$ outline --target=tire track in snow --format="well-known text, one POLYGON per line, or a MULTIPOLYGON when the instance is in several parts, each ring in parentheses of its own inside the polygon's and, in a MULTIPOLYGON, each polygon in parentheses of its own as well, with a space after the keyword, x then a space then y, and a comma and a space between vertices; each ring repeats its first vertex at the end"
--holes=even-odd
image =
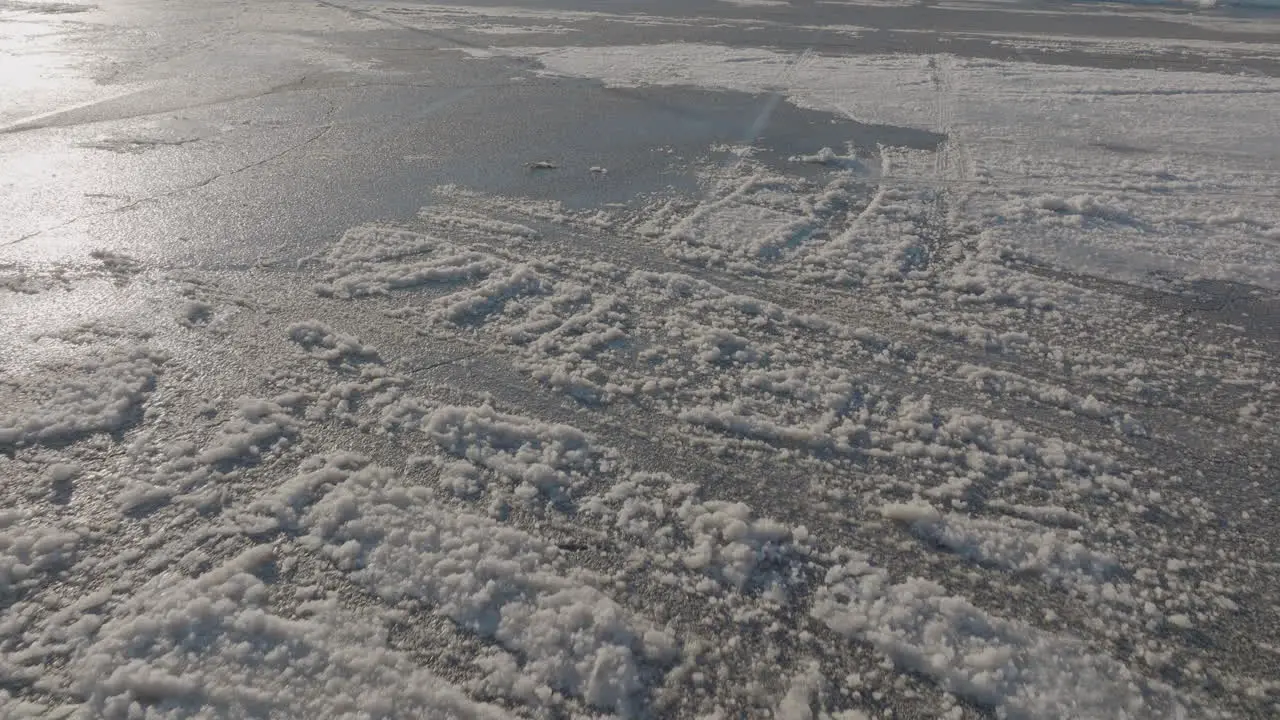
MULTIPOLYGON (((949 674, 938 675, 941 684, 945 687, 950 683, 960 683, 955 685, 962 692, 967 696, 977 698, 978 702, 989 703, 993 705, 1000 706, 1006 701, 1000 699, 1005 697, 1020 698, 1027 697, 1024 693, 1032 691, 1042 686, 1037 684, 1040 680, 1028 680, 1028 682, 1022 682, 1009 685, 995 685, 996 689, 984 689, 980 688, 976 689, 978 685, 965 685, 964 682, 971 682, 965 679, 969 675, 955 675, 956 671, 948 671, 949 674), (994 692, 998 694, 990 694, 994 692)), ((322 366, 337 361, 337 369, 345 373, 352 372, 350 371, 360 368, 360 365, 351 365, 351 368, 343 369, 343 365, 348 365, 351 361, 360 359, 360 357, 365 356, 365 351, 361 351, 361 345, 354 341, 344 340, 336 335, 328 340, 323 337, 311 344, 324 350, 320 355, 315 355, 315 352, 307 351, 316 356, 312 359, 310 363, 318 363, 322 366), (337 351, 337 355, 332 355, 328 354, 328 350, 337 351), (324 348, 329 348, 325 351, 324 348)), ((735 515, 730 514, 730 519, 726 520, 716 520, 720 524, 707 525, 703 525, 704 528, 710 529, 715 528, 709 536, 713 543, 708 546, 712 552, 710 556, 713 560, 717 558, 717 553, 727 552, 727 550, 721 550, 721 548, 732 548, 735 541, 729 542, 732 537, 725 534, 730 528, 736 526, 731 524, 729 520, 736 519, 735 515)), ((333 536, 333 542, 326 541, 326 546, 338 546, 326 552, 333 552, 334 561, 342 562, 345 557, 349 557, 352 550, 342 550, 343 547, 352 547, 347 545, 347 542, 357 538, 354 536, 333 536), (337 539, 342 539, 343 542, 339 544, 337 539)), ((1029 635, 1007 634, 1000 636, 1005 638, 1005 643, 993 650, 997 656, 1004 651, 1000 648, 1011 647, 1009 643, 1024 642, 1015 638, 1032 637, 1039 638, 1039 635, 1029 635)), ((882 651, 890 653, 891 656, 898 652, 907 652, 894 649, 900 647, 899 644, 885 644, 891 641, 878 641, 872 637, 872 644, 877 647, 881 647, 882 651)), ((640 553, 642 554, 636 559, 640 561, 635 565, 645 569, 645 566, 653 566, 660 569, 660 565, 653 561, 654 556, 647 553, 640 553)), ((904 647, 915 647, 924 648, 931 651, 934 646, 930 646, 905 636, 897 640, 892 643, 906 643, 904 647)), ((809 561, 800 561, 799 564, 791 565, 795 568, 809 568, 805 573, 812 574, 824 568, 829 568, 829 565, 820 564, 816 565, 809 564, 809 561)), ((711 638, 724 637, 720 634, 724 632, 723 628, 727 628, 730 617, 720 621, 722 625, 712 624, 712 632, 709 634, 711 638)), ((389 506, 387 502, 379 502, 378 506, 388 505, 386 512, 390 512, 390 514, 395 515, 402 511, 396 504, 393 497, 388 496, 389 506)), ((791 647, 795 641, 794 636, 789 632, 785 632, 782 636, 779 642, 781 648, 791 647)), ((745 678, 747 678, 760 670, 754 670, 747 666, 739 666, 735 665, 738 669, 730 671, 730 678, 740 671, 746 673, 745 678)), ((836 657, 841 655, 839 642, 830 646, 833 650, 825 651, 827 655, 821 655, 824 657, 836 657)), ((715 697, 723 702, 727 702, 728 693, 726 684, 723 688, 718 690, 715 697)), ((434 591, 430 591, 431 585, 426 585, 430 592, 426 598, 431 601, 438 602, 444 596, 434 591)), ((962 647, 968 647, 968 643, 973 643, 972 639, 965 639, 965 635, 957 635, 954 642, 958 643, 962 647)), ((741 657, 736 652, 726 656, 712 656, 712 660, 719 658, 718 662, 723 662, 730 661, 730 657, 741 657)), ((658 585, 663 584, 659 580, 651 577, 646 573, 643 582, 649 584, 658 585)), ((750 602, 745 605, 739 605, 739 610, 743 612, 758 612, 758 610, 754 610, 750 602)), ((632 501, 631 509, 628 513, 628 518, 640 518, 633 513, 640 508, 632 501)), ((787 620, 787 623, 791 623, 791 619, 794 618, 794 612, 787 611, 782 613, 781 618, 787 620)), ((610 501, 605 501, 605 507, 609 507, 608 502, 616 502, 621 501, 625 504, 627 500, 634 500, 634 497, 620 496, 618 500, 610 501)), ((388 515, 388 521, 379 524, 379 527, 393 527, 397 523, 388 515)), ((707 507, 710 512, 710 516, 715 516, 726 509, 721 509, 721 507, 707 507)), ((698 581, 692 585, 692 591, 689 595, 690 598, 694 597, 698 597, 698 581)), ((989 614, 983 615, 982 611, 974 610, 969 612, 974 612, 979 615, 973 615, 973 618, 989 618, 989 614)), ((691 675, 686 675, 684 670, 677 674, 678 678, 689 678, 689 682, 694 682, 691 675)), ((691 569, 689 565, 685 565, 685 570, 681 570, 681 574, 684 574, 686 570, 691 570, 699 567, 698 560, 694 560, 695 564, 691 569)), ((366 541, 374 542, 374 539, 361 529, 361 537, 366 539, 366 541)), ((863 639, 870 638, 870 635, 862 635, 858 633, 854 633, 853 638, 862 638, 857 642, 863 642, 863 639)), ((566 688, 585 687, 585 685, 575 685, 575 680, 570 680, 566 688)), ((700 518, 700 516, 707 516, 708 512, 701 510, 695 512, 694 518, 700 518)), ((324 507, 335 507, 338 501, 321 500, 320 502, 330 502, 324 507)), ((294 386, 294 392, 302 391, 303 392, 311 392, 305 388, 294 386)), ((403 568, 403 562, 392 562, 391 566, 396 566, 396 568, 403 568)), ((1035 643, 1043 642, 1036 638, 1036 641, 1027 641, 1033 643, 1032 647, 1039 647, 1035 643)), ((699 655, 701 661, 708 661, 708 656, 703 655, 699 655)), ((517 643, 525 642, 510 638, 508 642, 517 643)), ((1009 630, 1009 633, 1020 633, 1024 630, 1009 630)), ((974 671, 988 671, 975 666, 974 666, 974 671)), ((723 566, 725 568, 733 568, 732 562, 723 566)), ((998 624, 996 620, 982 620, 991 623, 996 623, 998 624)), ((837 621, 836 625, 843 629, 845 625, 842 625, 837 621)), ((1070 666, 1082 670, 1085 666, 1070 666)), ((467 618, 468 615, 458 615, 458 618, 467 618)), ((577 665, 577 660, 569 662, 572 665, 577 665)), ((748 557, 753 556, 755 551, 750 551, 748 557)), ((759 617, 762 618, 768 618, 768 613, 759 617)), ((723 557, 733 557, 732 552, 727 556, 720 555, 723 557)), ((373 543, 379 546, 383 540, 373 543)), ((698 547, 698 544, 694 543, 689 547, 698 547)), ((174 546, 174 550, 180 553, 180 549, 174 546)), ((601 697, 614 697, 612 696, 594 696, 599 699, 601 697)), ((1015 703, 1024 702, 1023 700, 1014 700, 1015 703)), ((518 644, 512 644, 512 647, 519 648, 518 644)), ((307 434, 310 430, 304 429, 303 433, 307 434)), ((741 662, 741 660, 732 660, 733 664, 737 662, 741 662)), ((384 474, 383 480, 390 480, 384 474)), ((792 652, 789 650, 780 650, 780 652, 792 652)), ((579 691, 585 693, 590 695, 590 691, 579 691)), ((652 505, 653 500, 645 500, 652 505)), ((361 549, 365 547, 365 543, 361 543, 361 549)), ((1012 705, 1009 707, 1022 707, 1019 705, 1012 705)), ((838 615, 832 615, 831 618, 837 618, 838 615)), ((284 342, 283 335, 279 342, 284 342)), ((788 565, 783 565, 782 568, 786 569, 788 565)), ((695 573, 692 578, 699 577, 695 573)), ((551 667, 567 667, 562 665, 551 667)), ((778 692, 782 692, 782 688, 778 688, 778 692)), ((356 406, 355 411, 361 411, 356 406)), ((790 626, 804 626, 802 625, 787 625, 790 626)), ((897 637, 897 635, 890 635, 890 637, 897 637)), ((948 643, 945 647, 952 647, 948 643)), ((608 519, 608 514, 603 516, 608 519)), ((901 580, 896 583, 901 585, 901 580)), ((921 428, 927 427, 927 423, 921 428)), ((243 430, 237 430, 237 432, 243 432, 243 430)), ((473 443, 467 443, 470 447, 473 443)), ((690 599, 684 602, 692 602, 690 599)), ((933 607, 931 605, 921 607, 933 607)), ((1002 629, 1006 625, 1000 625, 1002 629)), ((879 685, 873 685, 873 687, 879 687, 879 685)), ((370 575, 371 578, 377 575, 370 575)), ((621 516, 621 511, 617 511, 621 516)), ((742 601, 732 601, 738 603, 742 601)), ((682 685, 677 685, 677 687, 682 687, 682 685)), ((736 533, 737 529, 732 531, 736 533)), ((1092 662, 1092 660, 1088 660, 1087 662, 1092 662)), ((173 691, 164 691, 168 693, 173 691)), ((1019 651, 1010 651, 1013 652, 1021 652, 1019 651)), ((154 696, 157 697, 165 697, 163 696, 154 696)), ((327 494, 324 498, 328 498, 327 494)), ((968 673, 967 669, 964 673, 968 673)), ((489 528, 489 525, 484 526, 489 528)), ((697 473, 700 475, 704 473, 697 473)), ((354 557, 361 557, 357 555, 354 557)), ((534 606, 536 608, 536 601, 534 606)), ((699 605, 694 604, 695 607, 699 605)), ((555 670, 549 670, 554 672, 555 670)))
MULTIPOLYGON (((1161 714, 1173 707, 1144 677, 1213 657, 1195 646, 1196 630, 1257 603, 1234 535, 1216 535, 1218 517, 1163 484, 1177 458, 1131 459, 1137 441, 1090 430, 1090 416, 1021 418, 1022 406, 1005 397, 1054 390, 1034 381, 1066 384, 1064 371, 1048 360, 965 342, 961 352, 902 319, 907 301, 930 281, 876 280, 861 289, 790 274, 788 265, 703 268, 610 225, 511 217, 494 200, 488 213, 450 214, 447 205, 419 227, 355 231, 315 262, 316 281, 344 291, 313 298, 304 273, 272 276, 283 300, 228 318, 251 336, 273 368, 252 399, 178 440, 172 426, 196 425, 196 407, 161 421, 166 389, 147 400, 154 409, 118 470, 170 490, 89 554, 129 548, 141 559, 148 547, 165 553, 112 573, 131 600, 104 602, 105 635, 65 636, 72 618, 52 619, 26 604, 18 614, 27 628, 43 628, 41 652, 75 662, 46 675, 43 693, 94 702, 189 703, 199 688, 175 682, 158 671, 178 668, 214 682, 237 676, 238 660, 162 644, 111 681, 126 635, 145 636, 141 607, 230 601, 228 613, 204 617, 235 641, 261 611, 271 624, 330 654, 324 622, 348 624, 380 661, 369 684, 403 700, 444 705, 452 699, 404 695, 415 657, 446 642, 465 666, 449 678, 466 695, 553 711, 754 712, 805 701, 824 709, 942 709, 1037 714, 1056 698, 1077 697, 1076 716, 1095 715, 1099 704, 1161 714), (280 539, 315 562, 321 600, 331 588, 357 586, 303 625, 274 624, 300 605, 254 598, 269 565, 216 570, 245 546, 280 539), (556 384, 529 375, 548 359, 595 363, 608 378, 679 382, 647 400, 581 403, 556 384), (827 413, 856 419, 869 435, 849 435, 856 462, 832 465, 811 421, 827 413), (438 385, 397 370, 424 354, 421 337, 444 359, 480 352, 481 363, 439 365, 438 385), (357 446, 389 461, 384 468, 307 466, 307 458, 357 446), (989 398, 936 373, 974 358, 977 379, 1004 387, 989 398), (1087 554, 1114 554, 1118 578, 1076 573, 1071 542, 1087 554), (647 629, 676 628, 680 652, 647 666, 647 629), (455 629, 406 638, 396 601, 455 629), (631 353, 619 333, 666 351, 657 366, 631 353), (483 567, 480 549, 509 553, 514 566, 483 567), (378 635, 395 627, 395 652, 378 651, 378 635), (1206 558, 1184 550, 1200 542, 1227 553, 1206 558), (578 608, 600 608, 606 624, 579 618, 578 608), (547 621, 504 628, 497 616, 547 621), (831 328, 870 326, 872 333, 831 334, 831 328), (78 667, 92 670, 74 687, 66 676, 78 667), (169 601, 156 572, 177 581, 169 601), (870 669, 888 657, 902 667, 888 671, 870 669), (467 578, 495 580, 482 594, 467 578), (923 502, 946 509, 932 521, 923 502)), ((885 193, 883 215, 895 222, 924 222, 925 195, 885 193)), ((945 319, 984 323, 1004 311, 986 304, 953 309, 945 319)), ((1196 710, 1222 700, 1174 677, 1196 710)), ((37 591, 50 600, 78 586, 74 573, 37 591)))

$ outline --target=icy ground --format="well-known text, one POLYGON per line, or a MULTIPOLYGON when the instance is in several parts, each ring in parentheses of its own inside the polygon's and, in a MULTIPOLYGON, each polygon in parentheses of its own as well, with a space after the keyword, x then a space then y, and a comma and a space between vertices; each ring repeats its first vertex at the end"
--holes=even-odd
MULTIPOLYGON (((727 33, 796 32, 796 18, 753 19, 788 2, 719 2, 713 18, 609 10, 376 3, 273 6, 279 14, 232 21, 155 77, 126 57, 108 79, 61 86, 65 113, 10 107, 0 140, 11 224, 0 243, 0 717, 105 718, 993 718, 1270 718, 1280 716, 1280 137, 1280 45, 1250 18, 1188 16, 1186 27, 1253 25, 1226 38, 957 31, 948 42, 989 44, 985 54, 859 52, 858 42, 889 43, 851 10, 838 48, 719 41, 727 33), (303 154, 348 193, 379 191, 345 184, 341 137, 363 120, 342 115, 352 86, 312 69, 289 92, 330 92, 320 124, 301 124, 288 104, 253 106, 251 119, 217 115, 249 94, 175 109, 156 99, 141 116, 84 119, 80 105, 155 82, 187 82, 206 46, 269 31, 268 55, 291 41, 332 74, 341 62, 315 38, 386 30, 449 35, 423 72, 383 59, 342 66, 363 85, 432 84, 457 67, 478 77, 467 92, 513 84, 546 93, 583 81, 594 95, 664 103, 663 89, 697 88, 708 107, 744 92, 757 98, 730 141, 585 159, 531 136, 497 168, 527 193, 445 184, 419 188, 416 217, 368 218, 298 245, 278 242, 269 223, 251 227, 259 260, 241 263, 219 237, 150 239, 147 212, 245 182, 303 154), (763 139, 786 106, 831 115, 905 143, 807 142, 781 152, 763 139), (618 204, 546 197, 554 182, 617 188, 653 158, 694 187, 650 188, 618 204), (29 227, 22 213, 71 186, 97 204, 29 227), (50 170, 29 170, 22 142, 74 148, 50 170), (244 147, 236 135, 257 122, 287 144, 244 147), (207 178, 195 149, 220 144, 207 178)), ((74 7, 0 1, 0 27, 85 33, 74 7)), ((54 56, 15 55, 50 78, 79 72, 54 56)), ((213 194, 188 217, 239 211, 213 194)), ((531 103, 511 129, 544 110, 531 103)), ((292 188, 287 168, 268 181, 292 188)))

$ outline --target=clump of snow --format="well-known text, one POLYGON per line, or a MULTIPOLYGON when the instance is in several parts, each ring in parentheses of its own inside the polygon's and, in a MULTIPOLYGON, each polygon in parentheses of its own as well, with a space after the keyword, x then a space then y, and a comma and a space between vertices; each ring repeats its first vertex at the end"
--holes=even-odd
POLYGON ((461 690, 420 667, 410 656, 389 647, 381 622, 324 600, 309 602, 298 617, 285 617, 270 609, 270 586, 253 574, 265 570, 274 560, 270 546, 258 546, 192 580, 161 576, 140 587, 130 599, 103 622, 92 644, 74 653, 68 668, 85 717, 124 720, 145 712, 148 717, 173 718, 213 715, 354 718, 396 714, 456 718, 503 718, 507 712, 469 699, 461 690))
POLYGON ((1006 215, 1019 216, 1044 222, 1067 222, 1079 224, 1085 217, 1121 223, 1134 221, 1133 215, 1114 199, 1088 194, 1081 194, 1068 197, 1045 194, 1011 204, 1006 210, 1006 215))
POLYGON ((1072 583, 1098 583, 1119 572, 1120 568, 1113 557, 1087 549, 1080 541, 1069 539, 1061 532, 1037 526, 1033 523, 1008 519, 997 520, 968 517, 954 513, 942 514, 928 506, 899 505, 882 507, 882 513, 891 508, 899 508, 887 516, 912 524, 912 531, 923 539, 977 562, 1016 572, 1035 572, 1060 581, 1072 583), (902 508, 922 509, 917 513, 902 508))
POLYGON ((684 502, 676 511, 690 535, 691 548, 682 559, 683 564, 691 569, 706 572, 739 590, 746 588, 748 584, 759 579, 756 575, 759 567, 781 559, 794 550, 792 528, 771 519, 754 517, 750 507, 743 503, 732 503, 721 501, 684 502))
POLYGON ((99 249, 91 252, 90 257, 99 262, 109 275, 115 276, 118 281, 122 281, 143 271, 143 265, 135 259, 127 255, 112 251, 99 249))
POLYGON ((378 359, 377 351, 353 335, 336 332, 320 321, 308 320, 290 325, 287 331, 291 340, 299 345, 310 356, 332 363, 351 363, 378 359))
POLYGON ((297 529, 303 514, 330 489, 348 478, 351 472, 368 464, 368 458, 348 453, 337 453, 329 456, 316 456, 309 458, 300 465, 297 474, 274 487, 271 491, 256 498, 240 514, 240 524, 251 532, 259 533, 281 529, 297 529))
POLYGON ((81 468, 76 465, 68 463, 54 463, 47 468, 45 476, 51 483, 58 484, 68 483, 81 473, 81 468))
POLYGON ((444 450, 491 470, 517 484, 525 484, 551 496, 582 482, 604 457, 583 432, 570 426, 543 422, 500 413, 490 406, 471 407, 448 406, 437 409, 424 424, 423 432, 444 450))
POLYGON ((443 206, 430 206, 422 209, 419 213, 420 218, 435 227, 456 231, 463 230, 522 239, 538 238, 540 234, 537 230, 526 225, 498 219, 482 213, 462 208, 443 206))
POLYGON ((992 462, 998 466, 1013 467, 1028 466, 1065 480, 1071 478, 1073 473, 1100 474, 1115 467, 1115 460, 1102 453, 1055 438, 1038 436, 1011 423, 961 409, 937 411, 930 396, 906 398, 900 403, 896 416, 887 423, 887 432, 878 438, 880 444, 896 453, 914 457, 948 456, 965 463, 975 447, 992 455, 992 462))
POLYGON ((550 291, 552 285, 530 267, 523 265, 514 268, 507 274, 492 277, 476 285, 474 289, 449 295, 449 302, 433 315, 442 321, 457 325, 482 323, 490 314, 502 314, 508 302, 525 296, 545 294, 550 291))
POLYGON ((166 360, 162 353, 140 345, 132 348, 114 348, 103 351, 98 357, 83 359, 68 365, 41 369, 42 375, 31 380, 31 387, 22 389, 31 401, 6 408, 0 413, 0 448, 24 443, 52 443, 73 441, 87 435, 124 429, 139 419, 142 407, 153 390, 161 367, 166 360))
POLYGON ((491 638, 512 654, 504 661, 493 661, 487 683, 528 700, 547 689, 570 693, 597 707, 634 715, 644 703, 645 686, 641 679, 641 663, 669 658, 675 646, 672 638, 637 619, 597 589, 576 582, 560 573, 556 546, 520 530, 438 505, 427 488, 406 484, 389 470, 370 466, 353 473, 309 512, 304 521, 322 553, 388 602, 420 600, 482 637, 491 638))
POLYGON ((195 457, 198 463, 209 465, 241 461, 248 462, 257 458, 265 451, 282 443, 286 443, 301 430, 301 424, 286 408, 275 402, 256 398, 243 398, 239 402, 236 415, 225 423, 213 441, 195 457))
POLYGON ((966 364, 958 368, 957 375, 966 381, 992 394, 1012 393, 1032 398, 1038 401, 1096 419, 1107 419, 1118 418, 1122 412, 1100 401, 1092 394, 1083 397, 1065 388, 1025 378, 1011 372, 966 364))
POLYGON ((1123 717, 1138 720, 1167 718, 1185 710, 1170 689, 1140 676, 1108 656, 1095 654, 1075 638, 1046 633, 1026 624, 994 616, 961 597, 950 595, 937 583, 917 577, 894 583, 885 572, 857 559, 831 568, 813 606, 812 615, 836 632, 865 639, 900 666, 933 678, 946 690, 995 709, 999 714, 1021 717, 1123 717))
POLYGON ((199 300, 192 300, 185 303, 178 317, 178 322, 185 327, 192 328, 209 323, 213 317, 214 308, 210 303, 199 300))
POLYGON ((813 164, 821 165, 830 167, 856 169, 862 167, 862 163, 853 155, 845 156, 840 155, 830 147, 824 147, 815 153, 790 156, 789 161, 794 163, 813 164))
POLYGON ((820 663, 811 660, 803 670, 791 679, 790 686, 772 716, 777 720, 813 720, 814 716, 811 706, 814 696, 825 683, 820 663))
POLYGON ((57 529, 43 524, 32 511, 7 509, 0 511, 0 600, 10 599, 17 590, 28 587, 36 583, 42 575, 63 567, 69 562, 80 541, 80 536, 76 533, 57 529))
POLYGON ((421 287, 439 283, 484 277, 501 265, 491 256, 473 252, 455 252, 452 244, 439 239, 405 230, 369 227, 350 230, 323 258, 330 269, 316 289, 319 294, 344 298, 386 294, 392 290, 421 287))
POLYGON ((446 464, 440 471, 439 480, 440 485, 460 496, 468 496, 477 494, 485 485, 483 474, 475 464, 463 460, 446 464))
POLYGON ((38 294, 56 286, 65 279, 56 275, 52 276, 42 273, 32 272, 24 268, 12 270, 6 265, 0 265, 0 290, 21 294, 30 295, 38 294))
POLYGON ((882 516, 888 519, 909 523, 930 522, 938 520, 941 516, 938 510, 928 503, 919 501, 908 503, 889 503, 882 506, 879 511, 882 516))

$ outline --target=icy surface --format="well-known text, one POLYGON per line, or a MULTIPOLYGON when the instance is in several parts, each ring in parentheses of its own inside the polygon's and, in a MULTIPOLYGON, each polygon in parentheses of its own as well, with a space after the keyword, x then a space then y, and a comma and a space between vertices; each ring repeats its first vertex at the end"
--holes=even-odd
MULTIPOLYGON (((1280 714, 1280 513, 1280 244, 1275 73, 1146 66, 1176 54, 1265 68, 1274 42, 1197 34, 1153 10, 1185 37, 1128 39, 929 29, 959 44, 978 38, 1009 56, 863 51, 852 24, 825 30, 822 52, 783 42, 795 3, 725 0, 696 19, 667 8, 395 4, 281 6, 250 17, 275 29, 265 55, 306 52, 308 73, 272 88, 171 111, 159 100, 132 117, 58 115, 60 126, 0 132, 0 142, 57 137, 113 168, 185 168, 185 140, 137 142, 137 128, 175 123, 197 135, 245 126, 302 137, 301 145, 84 215, 124 228, 129 241, 110 245, 108 233, 42 230, 0 250, 0 718, 778 718, 787 720, 1268 718, 1280 714), (525 87, 512 128, 523 146, 497 166, 492 187, 416 186, 413 204, 393 219, 369 213, 290 246, 255 225, 254 260, 189 260, 201 238, 165 257, 144 234, 158 207, 230 213, 222 192, 262 172, 291 194, 285 158, 324 159, 345 202, 366 186, 341 174, 365 160, 327 142, 367 123, 385 145, 444 131, 415 98, 361 117, 367 98, 421 87, 480 95, 525 87), (661 128, 606 128, 644 138, 642 151, 586 153, 522 136, 565 91, 671 115, 701 133, 704 108, 748 99, 754 110, 713 141, 648 147, 661 128), (650 165, 671 181, 617 203, 592 203, 589 189, 629 181, 650 165), (1035 63, 1017 53, 1053 47, 1064 55, 1035 63), (351 40, 349 63, 323 44, 351 40), (616 32, 629 44, 589 45, 616 32)), ((1009 5, 1018 14, 1104 12, 1085 5, 868 1, 848 12, 1009 5)), ((220 26, 154 72, 183 79, 206 45, 249 30, 220 26)), ((99 18, 83 6, 0 2, 2 15, 99 18)), ((567 135, 586 144, 595 120, 573 118, 567 135)), ((214 153, 248 152, 219 134, 214 153)))

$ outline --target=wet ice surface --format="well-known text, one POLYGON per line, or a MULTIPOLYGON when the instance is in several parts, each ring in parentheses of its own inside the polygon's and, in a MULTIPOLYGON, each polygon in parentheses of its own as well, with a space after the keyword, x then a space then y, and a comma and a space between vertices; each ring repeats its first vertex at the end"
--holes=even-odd
POLYGON ((0 489, 0 717, 292 717, 1265 718, 1280 712, 1276 481, 1280 480, 1280 209, 1276 202, 1276 46, 1267 15, 1062 4, 659 2, 449 6, 398 2, 163 6, 141 1, 108 8, 0 2, 0 33, 23 42, 2 61, 37 73, 4 75, 22 99, 0 107, 0 489))

